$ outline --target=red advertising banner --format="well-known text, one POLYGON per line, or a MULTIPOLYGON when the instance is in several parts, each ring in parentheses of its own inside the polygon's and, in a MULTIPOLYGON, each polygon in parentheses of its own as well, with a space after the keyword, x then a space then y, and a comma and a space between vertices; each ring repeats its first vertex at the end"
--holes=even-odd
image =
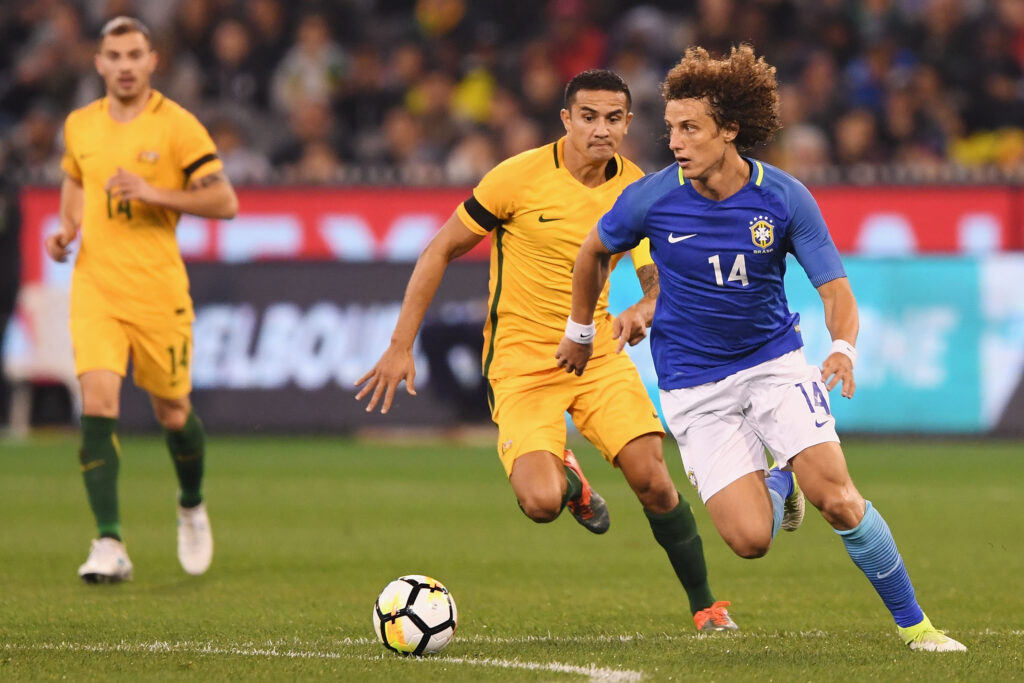
MULTIPOLYGON (((389 188, 250 188, 239 190, 241 212, 232 222, 183 217, 178 229, 178 242, 187 261, 237 263, 274 260, 413 261, 470 190, 465 188, 419 189, 389 188)), ((894 255, 921 253, 984 253, 1024 249, 1024 191, 1016 188, 991 186, 985 187, 832 187, 813 189, 836 244, 843 253, 894 255)), ((59 193, 55 188, 27 188, 22 191, 24 277, 26 281, 48 280, 43 247, 44 236, 56 229, 59 193)), ((466 258, 487 259, 489 243, 486 239, 466 258)))
POLYGON ((811 189, 840 252, 879 255, 925 253, 986 253, 1024 248, 1024 194, 1020 189, 1006 186, 988 186, 976 187, 958 186, 932 187, 829 187, 811 189))

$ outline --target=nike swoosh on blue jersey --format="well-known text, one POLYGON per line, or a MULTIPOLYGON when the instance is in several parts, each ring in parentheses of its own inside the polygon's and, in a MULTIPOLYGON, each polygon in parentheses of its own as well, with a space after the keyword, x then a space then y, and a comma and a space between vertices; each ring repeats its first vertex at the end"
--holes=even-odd
POLYGON ((697 236, 697 234, 693 234, 683 235, 677 237, 673 234, 671 232, 668 238, 669 243, 675 243, 697 236))

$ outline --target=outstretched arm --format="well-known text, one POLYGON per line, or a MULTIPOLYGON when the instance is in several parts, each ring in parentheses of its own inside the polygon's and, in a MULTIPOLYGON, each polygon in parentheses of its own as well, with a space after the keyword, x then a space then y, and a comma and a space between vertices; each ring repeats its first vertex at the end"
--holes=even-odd
POLYGON ((613 337, 619 340, 618 351, 621 352, 627 342, 633 347, 647 337, 647 329, 652 323, 657 299, 660 291, 658 267, 652 263, 639 267, 636 272, 643 291, 643 296, 638 302, 626 309, 613 322, 613 337))
POLYGON ((593 327, 594 313, 598 299, 609 274, 611 253, 602 243, 595 228, 588 234, 581 247, 573 269, 572 307, 566 335, 562 340, 556 353, 557 364, 568 372, 575 372, 578 376, 582 374, 593 351, 593 327))
POLYGON ((358 401, 372 393, 365 411, 372 412, 380 402, 382 414, 390 410, 398 384, 405 379, 409 395, 416 395, 414 384, 415 370, 412 348, 416 335, 449 263, 470 250, 484 238, 469 230, 454 212, 424 250, 418 259, 406 289, 398 319, 389 345, 373 369, 356 381, 356 385, 366 383, 355 396, 358 401))
POLYGON ((191 180, 187 188, 183 190, 160 188, 152 186, 141 177, 119 167, 117 172, 107 181, 106 188, 112 196, 120 200, 134 200, 184 213, 207 218, 230 219, 236 215, 238 208, 238 201, 232 185, 223 171, 216 171, 191 180))
POLYGON ((822 365, 822 378, 828 390, 832 390, 838 383, 842 383, 841 396, 851 399, 855 391, 855 384, 853 371, 856 354, 855 346, 859 328, 857 304, 847 277, 841 277, 826 283, 817 288, 824 306, 825 322, 833 341, 832 349, 822 365))

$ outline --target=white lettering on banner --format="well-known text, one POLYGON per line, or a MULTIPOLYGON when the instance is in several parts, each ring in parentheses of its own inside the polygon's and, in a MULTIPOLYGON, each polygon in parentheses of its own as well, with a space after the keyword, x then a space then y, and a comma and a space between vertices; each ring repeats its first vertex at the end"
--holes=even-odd
POLYGON ((184 258, 202 257, 206 255, 210 247, 210 233, 206 219, 202 219, 188 215, 182 215, 176 229, 176 236, 180 252, 184 258))
POLYGON ((301 389, 314 390, 323 387, 334 374, 334 370, 341 358, 347 342, 346 335, 342 328, 349 326, 340 324, 340 311, 331 303, 319 303, 310 308, 292 334, 292 351, 295 362, 294 369, 294 380, 301 389))
POLYGON ((196 387, 214 386, 227 387, 246 386, 249 382, 249 349, 255 326, 255 312, 250 305, 231 305, 222 304, 203 306, 197 313, 193 326, 194 343, 193 358, 193 381, 196 387))
POLYGON ((1018 384, 1024 377, 1024 299, 1021 295, 1019 283, 1024 282, 1024 255, 1009 255, 984 261, 981 271, 981 296, 982 312, 986 323, 981 345, 982 383, 982 412, 987 426, 993 426, 1004 412, 1018 384))
POLYGON ((882 256, 911 254, 917 252, 917 242, 913 226, 906 216, 896 213, 870 213, 864 219, 857 240, 857 249, 862 254, 882 256))
POLYGON ((997 217, 988 213, 967 213, 960 217, 957 227, 959 247, 964 253, 983 254, 999 251, 1002 247, 1000 243, 1001 225, 997 217))
POLYGON ((435 214, 404 214, 397 217, 390 227, 384 239, 384 255, 386 260, 408 262, 415 261, 429 242, 441 227, 441 223, 435 214))
POLYGON ((860 310, 861 329, 857 351, 867 360, 857 366, 857 381, 867 386, 883 386, 889 377, 894 377, 905 386, 917 389, 932 389, 945 384, 948 364, 945 357, 950 351, 948 339, 958 322, 959 314, 953 307, 932 307, 907 309, 898 317, 886 317, 877 309, 866 307, 860 310))
POLYGON ((295 257, 302 254, 304 239, 302 226, 295 214, 239 214, 234 220, 220 223, 219 246, 219 257, 226 262, 245 262, 268 256, 279 257, 295 257))
POLYGON ((375 249, 376 241, 372 229, 362 216, 358 214, 331 214, 323 217, 320 227, 320 232, 332 253, 338 260, 361 261, 369 261, 375 258, 375 249))
MULTIPOLYGON (((878 308, 862 305, 859 310, 860 324, 857 347, 859 359, 855 375, 858 386, 880 388, 893 381, 908 388, 931 389, 941 387, 946 380, 949 363, 948 356, 951 351, 949 337, 959 324, 960 316, 956 309, 951 307, 931 307, 906 309, 899 315, 884 315, 878 308)), ((810 308, 801 313, 801 330, 808 362, 820 365, 828 355, 831 340, 820 309, 810 308)))
MULTIPOLYGON (((280 389, 292 383, 305 390, 319 390, 331 385, 353 391, 355 381, 374 366, 383 350, 387 348, 400 308, 399 302, 374 305, 349 305, 342 307, 330 302, 318 302, 305 311, 294 303, 280 302, 268 306, 258 325, 254 309, 249 304, 211 304, 197 308, 194 329, 193 385, 198 389, 280 389)), ((425 385, 430 380, 426 361, 421 357, 418 340, 413 350, 417 368, 417 381, 425 385)))
POLYGON ((293 331, 298 328, 303 312, 297 305, 290 303, 277 303, 268 307, 264 314, 253 362, 254 368, 250 382, 246 386, 270 389, 284 387, 290 379, 290 365, 279 360, 288 357, 291 350, 291 340, 293 331))

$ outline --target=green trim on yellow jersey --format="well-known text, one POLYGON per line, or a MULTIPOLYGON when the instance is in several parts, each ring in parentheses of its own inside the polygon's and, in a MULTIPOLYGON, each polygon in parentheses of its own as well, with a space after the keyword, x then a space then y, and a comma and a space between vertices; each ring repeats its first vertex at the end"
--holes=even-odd
MULTIPOLYGON (((492 381, 553 368, 553 356, 564 331, 571 300, 572 266, 583 241, 604 213, 612 207, 622 189, 644 174, 636 165, 616 154, 604 171, 612 177, 597 187, 586 186, 565 167, 565 138, 508 158, 486 174, 473 190, 473 199, 458 205, 458 216, 472 232, 485 236, 492 222, 497 229, 490 232, 492 238, 488 310, 481 356, 483 374, 492 381)), ((607 292, 603 290, 595 313, 600 340, 595 345, 595 356, 615 352, 617 346, 611 335, 612 318, 607 312, 607 292)))
MULTIPOLYGON (((496 252, 496 279, 488 319, 490 331, 488 350, 483 369, 483 375, 489 378, 489 370, 494 357, 498 323, 498 307, 502 289, 503 263, 503 255, 502 240, 505 230, 500 227, 492 233, 496 252)), ((493 404, 493 395, 488 384, 489 395, 493 404)))

